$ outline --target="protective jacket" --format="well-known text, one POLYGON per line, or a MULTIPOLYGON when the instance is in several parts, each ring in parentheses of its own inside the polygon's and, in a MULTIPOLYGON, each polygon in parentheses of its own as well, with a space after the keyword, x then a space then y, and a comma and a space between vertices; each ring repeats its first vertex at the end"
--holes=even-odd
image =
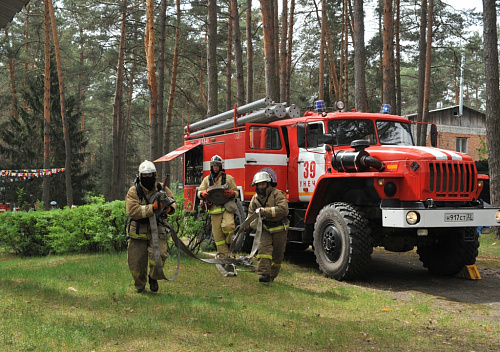
MULTIPOLYGON (((148 190, 139 183, 138 186, 134 185, 131 186, 126 196, 126 211, 128 216, 132 218, 129 230, 129 237, 137 239, 142 239, 147 240, 151 239, 151 231, 149 223, 149 217, 153 215, 154 211, 153 208, 153 204, 149 204, 149 199, 158 191, 158 187, 154 188, 150 191, 148 190), (141 188, 144 196, 141 200, 137 192, 137 187, 141 188)), ((161 189, 162 189, 166 192, 169 197, 173 198, 174 196, 170 189, 167 187, 163 188, 163 184, 159 183, 161 189)), ((176 206, 174 202, 171 206, 170 214, 175 212, 176 206)))
POLYGON ((287 234, 289 226, 288 211, 288 202, 284 193, 270 185, 266 190, 265 194, 255 194, 250 203, 247 216, 251 216, 260 207, 260 213, 263 219, 261 240, 259 244, 257 259, 258 257, 257 273, 263 275, 270 275, 273 279, 278 276, 284 257, 284 253, 286 248, 287 234))
MULTIPOLYGON (((234 177, 230 175, 226 174, 224 169, 217 174, 211 173, 203 179, 198 190, 198 198, 203 199, 202 192, 206 190, 211 186, 216 185, 223 185, 227 184, 229 189, 234 190, 234 197, 237 198, 239 197, 239 193, 234 177)), ((225 210, 224 206, 222 205, 211 204, 210 208, 208 211, 210 215, 215 214, 222 214, 225 210)))
MULTIPOLYGON (((232 241, 232 236, 235 229, 234 214, 225 209, 224 205, 211 204, 208 211, 211 217, 212 231, 215 243, 220 257, 226 257, 229 252, 229 246, 232 241)), ((210 186, 217 185, 227 185, 229 189, 234 191, 234 197, 238 198, 239 192, 234 177, 225 173, 222 169, 218 174, 211 173, 203 179, 197 194, 200 199, 203 199, 202 192, 207 190, 210 186)))

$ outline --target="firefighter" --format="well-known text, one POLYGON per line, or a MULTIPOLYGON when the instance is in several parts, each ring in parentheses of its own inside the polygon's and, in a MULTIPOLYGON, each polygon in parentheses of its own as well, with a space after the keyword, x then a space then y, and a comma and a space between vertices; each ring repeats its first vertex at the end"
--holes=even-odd
MULTIPOLYGON (((232 235, 235 229, 234 214, 226 210, 224 205, 211 204, 208 209, 208 213, 211 217, 212 231, 217 249, 218 253, 218 257, 223 258, 227 257, 229 253, 229 246, 232 240, 232 235)), ((222 159, 219 155, 215 155, 211 158, 210 165, 210 174, 203 179, 198 190, 198 197, 207 201, 210 196, 207 190, 210 186, 217 185, 227 185, 227 189, 224 190, 224 196, 230 199, 240 196, 234 177, 227 174, 223 168, 223 163, 222 159)))
POLYGON ((249 205, 248 214, 249 217, 258 212, 262 218, 262 232, 257 255, 258 261, 257 270, 257 274, 260 274, 259 282, 271 282, 278 276, 284 256, 289 225, 288 212, 288 202, 284 193, 275 188, 277 184, 272 179, 268 172, 264 171, 260 171, 255 174, 251 186, 256 186, 256 193, 253 197, 249 205))
MULTIPOLYGON (((150 291, 154 292, 158 291, 158 280, 151 278, 156 276, 154 254, 152 240, 152 234, 150 226, 149 219, 157 211, 161 210, 162 206, 161 202, 157 201, 149 205, 149 199, 157 192, 162 190, 166 192, 167 196, 173 199, 174 196, 170 189, 157 181, 156 166, 150 161, 146 160, 139 165, 139 174, 134 183, 129 189, 126 198, 126 212, 131 219, 128 231, 128 247, 127 256, 129 269, 134 280, 135 290, 139 293, 144 292, 146 284, 149 278, 150 291), (148 269, 149 262, 149 275, 147 275, 148 269)), ((167 229, 165 226, 165 216, 175 213, 175 203, 171 203, 158 218, 158 234, 161 260, 164 263, 168 255, 166 246, 167 234, 167 229)))

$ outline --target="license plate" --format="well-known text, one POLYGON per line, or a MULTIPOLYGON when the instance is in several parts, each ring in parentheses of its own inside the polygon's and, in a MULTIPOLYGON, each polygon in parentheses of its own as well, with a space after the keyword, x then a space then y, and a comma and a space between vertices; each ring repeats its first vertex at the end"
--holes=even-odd
POLYGON ((444 216, 444 221, 447 222, 462 222, 473 221, 474 219, 473 213, 445 213, 444 216))

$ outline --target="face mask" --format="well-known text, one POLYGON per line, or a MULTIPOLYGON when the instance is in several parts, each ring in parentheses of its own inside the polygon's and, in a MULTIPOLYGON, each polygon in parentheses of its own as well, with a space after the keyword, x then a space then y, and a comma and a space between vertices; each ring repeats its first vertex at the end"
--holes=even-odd
POLYGON ((155 179, 152 175, 152 177, 147 177, 141 176, 141 183, 147 190, 151 191, 153 188, 155 184, 155 179))
POLYGON ((259 195, 265 195, 266 193, 267 187, 262 189, 257 186, 256 187, 256 193, 259 195))

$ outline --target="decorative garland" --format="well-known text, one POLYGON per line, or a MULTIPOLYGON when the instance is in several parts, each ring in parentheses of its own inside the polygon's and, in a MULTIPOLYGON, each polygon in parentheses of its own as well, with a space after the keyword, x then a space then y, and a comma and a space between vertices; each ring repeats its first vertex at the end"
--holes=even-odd
POLYGON ((25 180, 29 180, 36 177, 50 176, 57 173, 64 172, 66 168, 56 168, 52 169, 34 169, 12 170, 0 170, 0 177, 6 177, 6 179, 1 179, 0 181, 1 183, 21 181, 25 180))

